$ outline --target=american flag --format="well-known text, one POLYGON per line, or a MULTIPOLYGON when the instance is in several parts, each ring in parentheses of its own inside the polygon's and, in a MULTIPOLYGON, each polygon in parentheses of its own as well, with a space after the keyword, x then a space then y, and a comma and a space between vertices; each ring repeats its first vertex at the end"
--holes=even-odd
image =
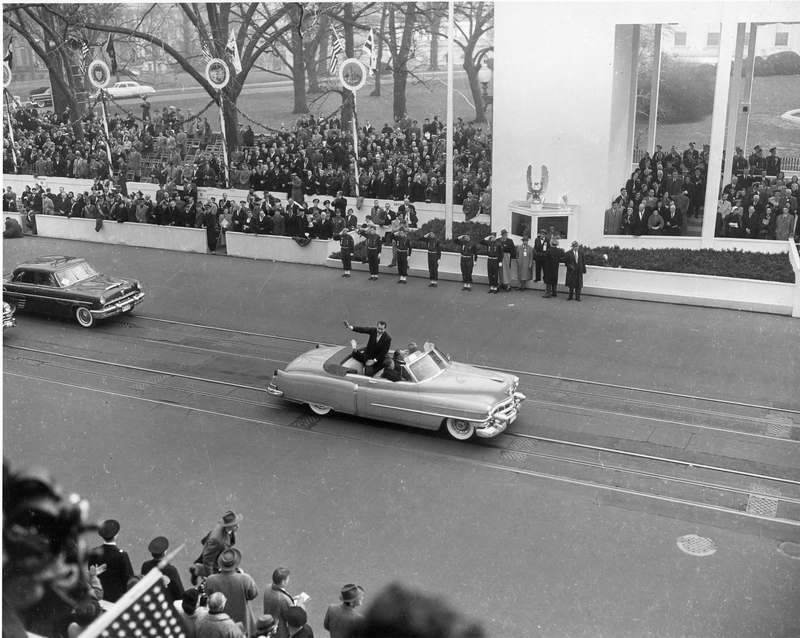
POLYGON ((13 38, 9 36, 9 39, 6 54, 3 61, 7 63, 10 70, 13 70, 13 55, 12 46, 13 38))
POLYGON ((146 575, 129 591, 80 634, 82 638, 188 638, 183 626, 177 617, 176 611, 165 595, 162 573, 158 568, 154 568, 146 575))
POLYGON ((332 25, 332 32, 333 36, 332 41, 332 50, 329 67, 330 74, 333 75, 338 71, 339 55, 343 54, 344 50, 335 28, 332 25))
POLYGON ((201 50, 204 57, 206 61, 210 61, 214 57, 211 52, 209 45, 207 41, 203 39, 201 42, 201 50))

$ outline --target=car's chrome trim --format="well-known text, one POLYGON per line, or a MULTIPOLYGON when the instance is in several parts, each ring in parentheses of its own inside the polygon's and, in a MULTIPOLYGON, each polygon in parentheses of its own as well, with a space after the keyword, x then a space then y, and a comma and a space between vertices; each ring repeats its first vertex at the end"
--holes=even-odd
POLYGON ((134 307, 142 301, 145 296, 145 292, 139 292, 132 296, 130 295, 114 300, 111 304, 107 304, 101 309, 97 310, 89 308, 90 313, 97 318, 104 318, 122 313, 127 306, 134 307))
POLYGON ((406 408, 384 404, 373 403, 370 405, 377 407, 400 411, 420 414, 442 418, 450 418, 463 420, 467 420, 475 424, 488 422, 492 418, 488 416, 482 419, 477 419, 465 417, 463 414, 458 415, 454 414, 449 414, 434 412, 423 410, 418 410, 411 408, 406 408))

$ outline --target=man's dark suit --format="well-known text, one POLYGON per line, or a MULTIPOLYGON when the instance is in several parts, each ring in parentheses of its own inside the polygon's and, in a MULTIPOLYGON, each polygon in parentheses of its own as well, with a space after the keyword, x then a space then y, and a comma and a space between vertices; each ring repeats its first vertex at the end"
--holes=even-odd
POLYGON ((358 327, 354 326, 352 330, 359 333, 368 334, 369 338, 366 348, 362 351, 354 354, 355 359, 364 363, 373 358, 376 362, 373 367, 375 372, 383 368, 383 363, 391 347, 391 336, 386 332, 383 333, 379 341, 376 327, 358 327))
MULTIPOLYGON (((181 600, 184 592, 184 588, 177 568, 171 564, 167 564, 161 570, 164 575, 168 577, 170 582, 166 587, 167 597, 173 602, 181 600)), ((157 567, 159 563, 164 558, 155 558, 142 563, 141 574, 143 576, 150 572, 153 568, 157 567)))
POLYGON ((564 258, 564 262, 567 267, 566 284, 569 290, 569 295, 568 299, 573 299, 573 293, 579 302, 583 281, 583 276, 586 272, 585 258, 583 250, 571 248, 570 250, 565 251, 564 258))
POLYGON ((115 603, 127 590, 127 582, 134 574, 128 554, 113 544, 104 543, 104 544, 91 550, 88 562, 89 566, 106 564, 106 571, 98 575, 104 590, 104 600, 115 603))

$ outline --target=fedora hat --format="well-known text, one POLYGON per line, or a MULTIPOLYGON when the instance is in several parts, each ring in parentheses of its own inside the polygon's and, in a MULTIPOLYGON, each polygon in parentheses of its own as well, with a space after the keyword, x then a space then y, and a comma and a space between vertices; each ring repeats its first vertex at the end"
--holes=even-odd
POLYGON ((350 583, 352 584, 347 584, 341 589, 340 598, 343 602, 354 602, 362 598, 364 594, 364 589, 360 586, 350 583))
POLYGON ((241 562, 242 556, 240 551, 234 548, 230 548, 220 553, 218 560, 218 564, 221 571, 224 572, 235 571, 241 562))
POLYGON ((222 516, 221 524, 225 527, 231 527, 240 523, 243 519, 243 515, 239 514, 238 515, 232 511, 228 511, 222 516))
POLYGON ((277 626, 278 622, 272 615, 268 614, 264 614, 259 616, 256 622, 256 630, 261 634, 266 634, 272 630, 273 628, 277 626))

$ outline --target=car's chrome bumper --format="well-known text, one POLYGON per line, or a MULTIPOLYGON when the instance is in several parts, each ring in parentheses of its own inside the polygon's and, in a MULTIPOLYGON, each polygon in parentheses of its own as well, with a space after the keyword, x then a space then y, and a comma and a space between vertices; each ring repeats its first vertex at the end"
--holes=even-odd
POLYGON ((113 303, 108 304, 101 309, 97 310, 89 309, 91 313, 95 318, 102 319, 120 314, 131 309, 140 303, 145 298, 145 293, 140 291, 131 297, 127 297, 113 303))
POLYGON ((16 320, 13 316, 11 317, 4 317, 3 320, 3 329, 14 327, 16 326, 16 320))
POLYGON ((476 427, 476 435, 481 438, 490 438, 496 436, 504 431, 516 419, 520 404, 527 398, 521 393, 515 392, 513 396, 513 401, 508 404, 503 410, 492 415, 484 426, 476 427))
POLYGON ((272 383, 268 386, 267 390, 268 394, 278 397, 282 397, 284 393, 280 390, 278 390, 274 383, 272 383))

